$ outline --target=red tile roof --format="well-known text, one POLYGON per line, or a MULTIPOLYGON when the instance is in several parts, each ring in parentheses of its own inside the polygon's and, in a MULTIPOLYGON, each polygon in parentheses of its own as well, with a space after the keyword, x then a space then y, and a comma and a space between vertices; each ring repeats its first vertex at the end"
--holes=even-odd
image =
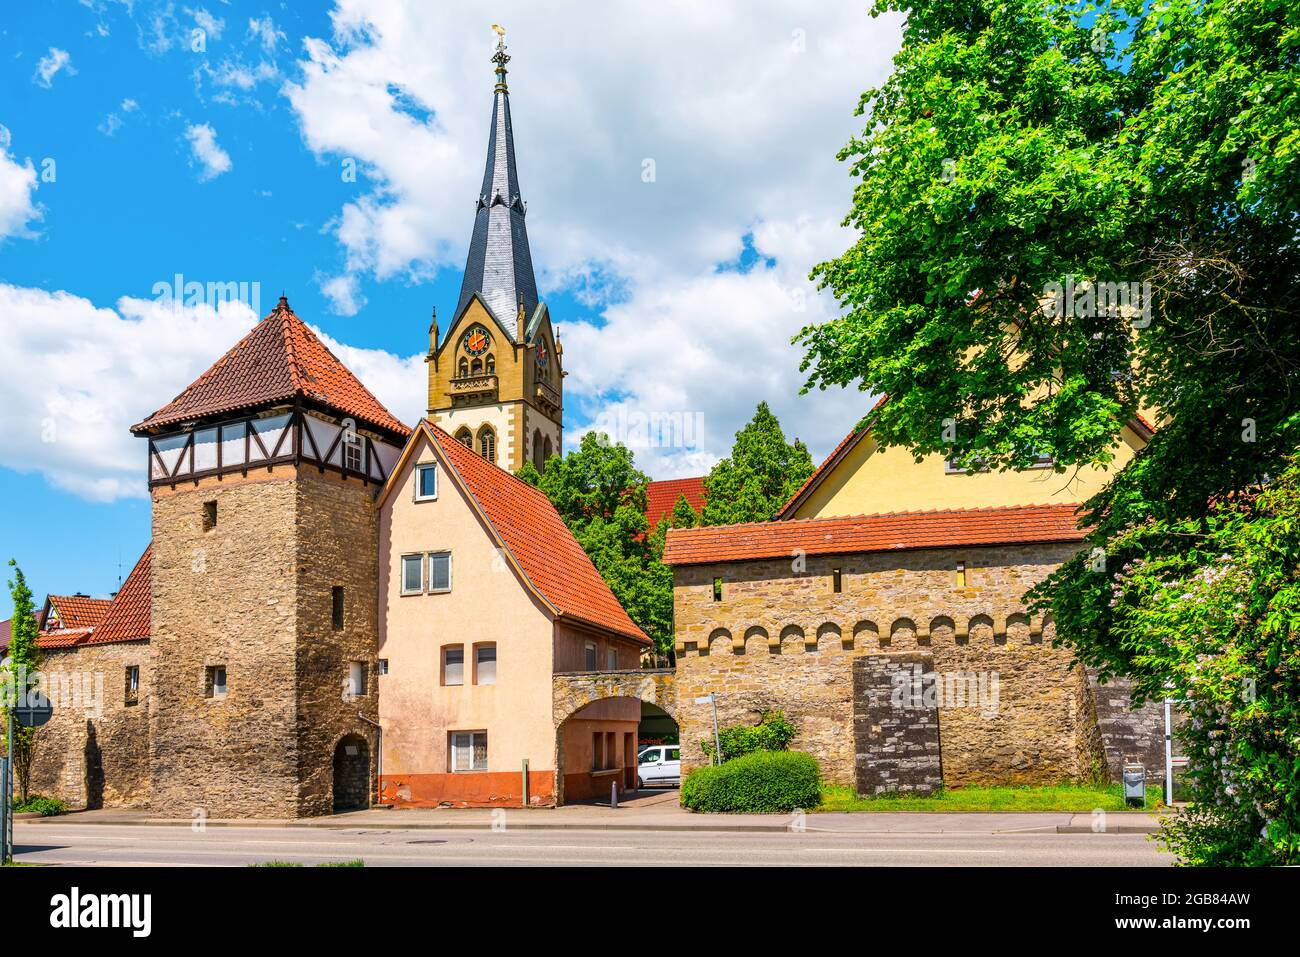
POLYGON ((37 638, 37 646, 42 649, 60 649, 76 646, 85 643, 94 630, 90 628, 47 631, 40 632, 37 638))
POLYGON ((529 582, 560 615, 649 644, 649 638, 629 617, 544 493, 474 453, 441 429, 426 420, 421 425, 442 450, 457 475, 529 582))
POLYGON ((97 644, 147 639, 151 636, 151 543, 146 549, 114 598, 102 623, 96 627, 86 643, 97 644))
POLYGON ((132 432, 143 432, 192 419, 301 398, 311 400, 376 427, 405 436, 411 431, 393 416, 293 312, 283 296, 276 308, 219 360, 169 404, 132 428, 132 432))
POLYGON ((49 595, 47 600, 63 630, 68 630, 94 627, 102 621, 108 610, 111 599, 95 599, 83 595, 63 596, 49 595))
POLYGON ((989 545, 1081 541, 1085 533, 1075 526, 1077 504, 1056 504, 974 509, 903 512, 850 517, 795 520, 669 530, 663 560, 670 565, 704 564, 770 558, 789 558, 798 553, 813 555, 989 545))
POLYGON ((699 513, 705 504, 704 476, 697 477, 652 481, 646 486, 647 500, 646 514, 649 527, 652 531, 665 516, 671 516, 671 512, 679 497, 685 495, 689 504, 699 513))

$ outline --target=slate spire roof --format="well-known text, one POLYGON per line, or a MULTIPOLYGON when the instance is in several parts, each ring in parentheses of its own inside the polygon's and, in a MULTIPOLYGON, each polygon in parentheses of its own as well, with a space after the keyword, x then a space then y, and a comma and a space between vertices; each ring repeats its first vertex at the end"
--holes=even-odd
POLYGON ((496 63, 496 82, 484 177, 477 201, 474 225, 455 318, 459 317, 475 293, 481 297, 505 329, 513 331, 521 297, 526 316, 532 316, 539 301, 525 224, 526 208, 521 196, 516 165, 505 65, 509 60, 502 39, 492 60, 496 63))
POLYGON ((298 399, 314 402, 342 414, 405 438, 411 431, 393 416, 292 310, 283 295, 275 308, 226 354, 166 406, 131 428, 136 435, 185 421, 298 399))

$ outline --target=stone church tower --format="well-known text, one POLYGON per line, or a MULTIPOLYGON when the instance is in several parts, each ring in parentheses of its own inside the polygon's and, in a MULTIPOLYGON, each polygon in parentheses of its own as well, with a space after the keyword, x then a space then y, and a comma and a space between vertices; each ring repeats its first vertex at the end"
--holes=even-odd
POLYGON ((444 337, 435 318, 431 326, 428 362, 428 410, 430 419, 469 448, 512 473, 529 460, 540 469, 551 455, 562 453, 562 350, 546 305, 539 301, 525 224, 526 206, 520 195, 506 78, 508 57, 502 37, 495 52, 496 81, 486 163, 458 305, 444 337))
POLYGON ((366 805, 375 754, 378 524, 373 498, 396 462, 410 432, 353 376, 281 298, 277 307, 185 391, 131 430, 148 439, 152 506, 152 687, 148 742, 153 808, 171 817, 300 817, 366 805))

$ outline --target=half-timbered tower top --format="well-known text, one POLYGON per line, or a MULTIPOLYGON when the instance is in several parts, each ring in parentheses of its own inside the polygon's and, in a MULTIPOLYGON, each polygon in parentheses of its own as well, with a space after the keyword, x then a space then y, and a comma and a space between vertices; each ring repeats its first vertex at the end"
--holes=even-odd
POLYGON ((134 435, 150 437, 150 484, 156 485, 256 467, 304 461, 371 481, 383 481, 410 432, 351 372, 292 310, 283 295, 274 309, 217 362, 164 407, 131 428, 134 435))

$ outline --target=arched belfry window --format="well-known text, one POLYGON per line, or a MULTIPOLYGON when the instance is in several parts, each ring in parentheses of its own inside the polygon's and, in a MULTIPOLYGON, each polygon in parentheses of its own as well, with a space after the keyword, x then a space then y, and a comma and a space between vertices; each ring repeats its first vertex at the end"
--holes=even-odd
POLYGON ((459 362, 458 370, 461 377, 466 377, 469 373, 469 365, 467 359, 462 357, 459 362))
POLYGON ((542 438, 540 429, 534 430, 533 441, 533 465, 540 472, 544 465, 542 438))
POLYGON ((472 433, 468 428, 462 427, 455 435, 456 441, 468 448, 473 449, 474 443, 472 433))
POLYGON ((490 426, 483 426, 478 433, 478 451, 481 457, 488 461, 495 463, 496 459, 496 437, 495 433, 490 426))
POLYGON ((485 359, 485 372, 490 375, 495 374, 495 360, 494 355, 488 354, 485 359))
POLYGON ((479 358, 474 358, 471 364, 471 375, 480 375, 483 371, 483 361, 479 358))

